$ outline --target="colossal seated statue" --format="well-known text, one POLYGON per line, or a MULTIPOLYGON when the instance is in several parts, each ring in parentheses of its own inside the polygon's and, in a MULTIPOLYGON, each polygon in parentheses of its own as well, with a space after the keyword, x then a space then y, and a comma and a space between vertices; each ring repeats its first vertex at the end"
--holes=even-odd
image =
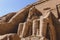
POLYGON ((1 22, 0 22, 0 37, 3 37, 3 40, 8 39, 7 37, 8 36, 9 38, 12 38, 8 40, 16 40, 17 39, 17 40, 20 40, 21 37, 21 40, 25 39, 24 40, 60 40, 60 10, 59 9, 60 9, 60 7, 58 6, 60 4, 60 0, 43 0, 43 1, 41 0, 41 2, 39 1, 35 3, 34 3, 32 5, 30 5, 24 8, 25 8, 13 14, 9 14, 2 17, 1 22), (13 33, 14 35, 10 35, 10 33, 13 33), (3 20, 4 17, 7 19, 3 20), (16 33, 16 35, 14 33, 16 33), (8 34, 7 36, 6 34, 8 34), (6 38, 4 39, 4 38, 6 38), (4 34, 5 34, 5 35, 4 34), (5 35, 6 35, 6 36, 5 35), (3 36, 4 36, 4 37, 3 36), (17 38, 18 37, 18 38, 17 38), (15 39, 16 38, 16 39, 15 39))

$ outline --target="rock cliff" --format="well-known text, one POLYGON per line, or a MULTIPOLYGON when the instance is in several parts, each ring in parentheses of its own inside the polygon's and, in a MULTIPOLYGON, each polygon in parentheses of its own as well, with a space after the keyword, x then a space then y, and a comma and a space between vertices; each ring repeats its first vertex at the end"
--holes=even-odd
POLYGON ((17 12, 13 12, 5 15, 1 17, 0 18, 0 40, 60 40, 60 0, 43 0, 39 1, 30 5, 27 6, 21 10, 20 10, 17 12))

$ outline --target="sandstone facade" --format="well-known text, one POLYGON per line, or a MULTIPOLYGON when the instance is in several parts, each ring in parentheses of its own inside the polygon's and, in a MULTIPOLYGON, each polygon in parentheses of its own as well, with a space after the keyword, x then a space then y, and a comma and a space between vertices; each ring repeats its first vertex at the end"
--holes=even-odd
POLYGON ((17 12, 13 12, 8 14, 1 17, 0 18, 0 40, 60 40, 60 0, 43 0, 39 1, 30 5, 27 6, 21 10, 20 10, 17 12))

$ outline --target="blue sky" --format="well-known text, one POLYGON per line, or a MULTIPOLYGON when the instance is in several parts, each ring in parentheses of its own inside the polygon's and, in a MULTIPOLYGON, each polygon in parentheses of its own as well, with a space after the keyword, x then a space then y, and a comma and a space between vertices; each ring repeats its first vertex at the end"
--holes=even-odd
POLYGON ((36 0, 0 0, 0 16, 2 16, 10 12, 18 11, 19 10, 25 7, 25 6, 34 2, 36 2, 36 0))

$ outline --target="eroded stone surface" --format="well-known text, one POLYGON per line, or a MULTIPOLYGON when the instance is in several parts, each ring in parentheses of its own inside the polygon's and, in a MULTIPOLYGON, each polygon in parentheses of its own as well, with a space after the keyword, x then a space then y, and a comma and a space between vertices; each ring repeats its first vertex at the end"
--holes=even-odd
POLYGON ((33 4, 28 6, 23 9, 18 11, 19 12, 14 12, 1 17, 0 18, 0 40, 60 40, 60 12, 59 8, 60 10, 59 5, 58 8, 56 8, 58 7, 56 6, 60 4, 60 0, 42 0, 40 1, 39 1, 35 3, 33 3, 33 4), (12 34, 9 33, 14 33, 12 34))

